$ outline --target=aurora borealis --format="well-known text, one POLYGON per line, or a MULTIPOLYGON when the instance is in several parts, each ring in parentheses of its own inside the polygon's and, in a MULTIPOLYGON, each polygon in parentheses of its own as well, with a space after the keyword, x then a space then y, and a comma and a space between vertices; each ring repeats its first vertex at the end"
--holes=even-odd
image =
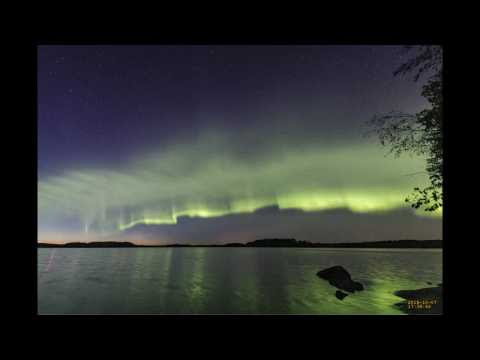
POLYGON ((434 214, 411 210, 404 200, 414 187, 426 185, 425 158, 405 155, 395 159, 373 136, 368 137, 365 122, 376 113, 399 109, 413 112, 425 105, 420 95, 420 85, 406 79, 393 78, 391 72, 401 60, 396 46, 42 46, 38 47, 39 110, 38 207, 39 241, 62 242, 125 238, 140 243, 213 243, 250 241, 262 237, 291 237, 311 241, 365 241, 408 238, 424 239, 441 238, 441 211, 434 214))

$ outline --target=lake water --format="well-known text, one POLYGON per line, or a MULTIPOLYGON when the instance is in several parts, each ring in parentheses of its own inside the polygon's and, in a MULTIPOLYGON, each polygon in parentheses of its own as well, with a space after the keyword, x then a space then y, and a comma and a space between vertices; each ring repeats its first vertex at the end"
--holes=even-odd
POLYGON ((49 249, 38 249, 38 310, 40 314, 400 314, 404 314, 392 305, 404 300, 392 294, 395 290, 428 287, 427 282, 442 283, 442 249, 339 249, 277 248, 118 248, 77 249, 53 248, 49 249), (366 290, 349 295, 342 302, 333 295, 337 289, 317 277, 316 273, 320 270, 335 265, 342 265, 349 271, 353 279, 364 284, 366 290))

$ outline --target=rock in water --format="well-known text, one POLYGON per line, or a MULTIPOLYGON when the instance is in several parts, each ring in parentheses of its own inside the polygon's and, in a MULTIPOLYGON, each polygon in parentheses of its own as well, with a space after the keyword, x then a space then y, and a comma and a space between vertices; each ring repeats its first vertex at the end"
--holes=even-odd
POLYGON ((360 283, 352 280, 350 275, 347 270, 340 266, 333 266, 333 267, 322 270, 317 273, 317 276, 328 281, 332 285, 339 289, 347 291, 353 293, 356 291, 360 291, 364 289, 363 285, 360 283))
POLYGON ((335 296, 340 300, 342 300, 347 296, 349 295, 339 290, 337 290, 335 294, 335 296))
POLYGON ((415 300, 422 299, 420 300, 429 299, 437 299, 442 297, 442 287, 432 287, 430 288, 424 288, 412 290, 403 290, 395 291, 393 295, 403 298, 407 300, 415 300))
POLYGON ((439 287, 424 288, 412 290, 400 290, 393 293, 395 295, 407 300, 394 305, 407 314, 443 314, 443 305, 442 286, 437 286, 439 287))

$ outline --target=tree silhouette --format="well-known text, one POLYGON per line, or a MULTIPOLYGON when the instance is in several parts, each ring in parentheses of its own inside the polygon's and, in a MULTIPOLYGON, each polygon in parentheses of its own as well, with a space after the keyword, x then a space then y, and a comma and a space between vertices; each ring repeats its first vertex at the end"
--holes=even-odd
POLYGON ((427 159, 426 170, 429 176, 430 184, 424 188, 415 187, 411 196, 406 198, 405 202, 410 202, 413 208, 423 208, 427 211, 434 211, 442 206, 443 202, 443 111, 442 78, 443 63, 442 48, 438 46, 406 46, 404 49, 405 53, 411 54, 410 59, 393 72, 393 76, 412 74, 415 82, 426 75, 426 80, 422 88, 422 96, 426 98, 429 103, 430 107, 415 114, 409 114, 401 112, 393 112, 373 117, 369 122, 378 136, 382 145, 389 145, 391 153, 397 156, 404 152, 410 152, 419 155, 426 155, 427 159))

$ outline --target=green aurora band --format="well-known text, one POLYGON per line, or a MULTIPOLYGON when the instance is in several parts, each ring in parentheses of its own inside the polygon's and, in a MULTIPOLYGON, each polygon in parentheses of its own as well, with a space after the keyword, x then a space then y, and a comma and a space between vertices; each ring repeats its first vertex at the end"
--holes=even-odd
MULTIPOLYGON (((39 224, 53 223, 62 219, 76 219, 85 232, 94 231, 101 233, 108 233, 125 230, 139 224, 176 224, 179 217, 215 217, 233 214, 251 213, 261 208, 275 205, 282 209, 300 209, 304 211, 314 211, 339 208, 347 208, 354 212, 383 212, 409 206, 403 199, 412 192, 413 187, 428 184, 428 179, 425 173, 425 158, 406 156, 397 158, 385 155, 386 149, 368 141, 344 144, 325 141, 309 144, 275 141, 270 140, 255 150, 242 148, 239 141, 231 137, 214 134, 193 141, 181 143, 135 157, 126 162, 122 168, 110 169, 86 168, 66 171, 61 176, 52 176, 38 181, 39 224)), ((436 213, 427 213, 422 210, 415 211, 417 215, 441 217, 443 212, 440 208, 436 213)))

